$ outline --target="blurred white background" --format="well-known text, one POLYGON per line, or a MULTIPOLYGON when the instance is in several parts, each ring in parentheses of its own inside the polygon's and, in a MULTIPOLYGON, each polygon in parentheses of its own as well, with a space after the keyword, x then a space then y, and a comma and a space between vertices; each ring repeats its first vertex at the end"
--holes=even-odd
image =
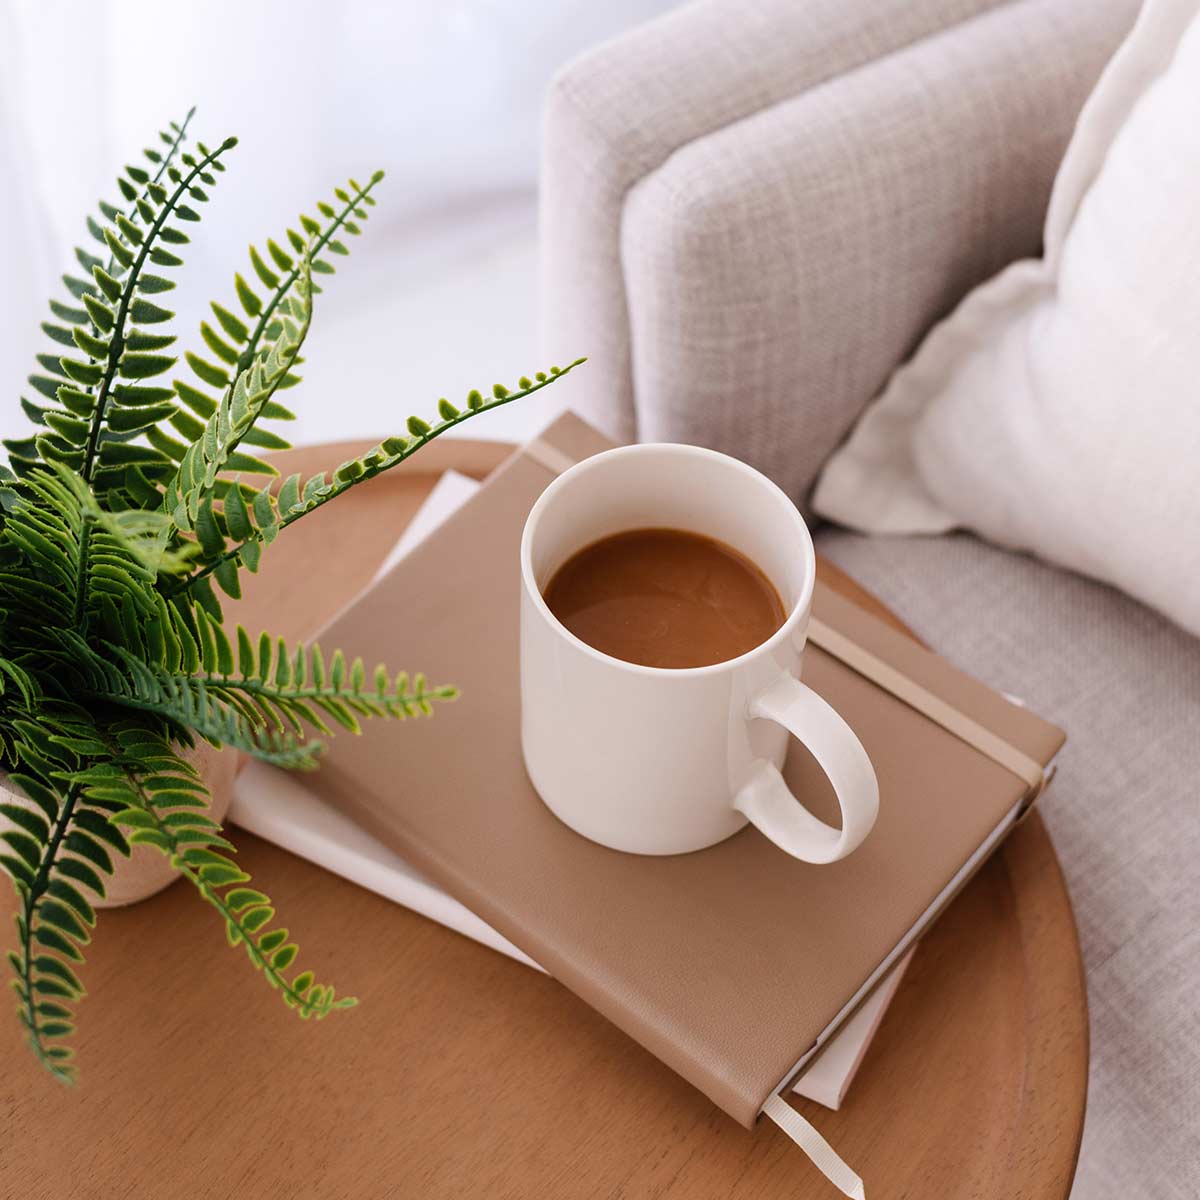
MULTIPOLYGON (((199 346, 197 327, 212 298, 233 307, 233 272, 251 275, 246 247, 276 237, 350 176, 363 180, 378 166, 387 171, 370 222, 317 301, 302 386, 287 397, 300 416, 288 433, 295 443, 384 434, 400 429, 409 411, 428 415, 441 394, 458 403, 467 391, 549 366, 538 359, 535 198, 542 95, 556 68, 580 51, 671 6, 671 0, 356 0, 214 0, 162 3, 145 0, 0 0, 0 226, 4 231, 5 286, 0 296, 0 436, 23 436, 29 428, 16 402, 38 351, 50 349, 39 329, 49 296, 66 299, 57 277, 74 266, 72 247, 94 248, 83 221, 100 197, 116 202, 115 170, 158 141, 156 132, 197 104, 190 132, 211 145, 233 132, 240 140, 185 253, 177 289, 163 298, 178 314, 179 349, 199 346)), ((466 435, 520 438, 538 428, 569 398, 570 381, 463 427, 466 435)), ((587 352, 587 346, 548 347, 563 360, 587 352)))

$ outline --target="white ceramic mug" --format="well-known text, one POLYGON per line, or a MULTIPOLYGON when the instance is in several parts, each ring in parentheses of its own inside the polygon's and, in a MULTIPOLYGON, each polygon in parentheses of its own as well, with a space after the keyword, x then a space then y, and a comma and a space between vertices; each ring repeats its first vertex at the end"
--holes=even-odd
POLYGON ((815 578, 815 557, 811 536, 796 507, 778 487, 748 465, 718 452, 685 445, 645 444, 611 450, 580 462, 559 476, 537 500, 527 520, 522 540, 521 679, 523 753, 531 781, 546 805, 574 831, 614 849, 645 854, 671 854, 701 849, 733 835, 749 821, 785 852, 810 863, 830 863, 852 853, 872 828, 878 809, 878 784, 868 756, 851 729, 825 701, 799 680, 815 578), (788 615, 780 628, 757 648, 724 663, 683 669, 663 669, 630 663, 600 652, 573 635, 551 613, 541 593, 554 573, 574 552, 607 535, 641 527, 671 527, 715 537, 742 552, 762 569, 779 592, 788 615), (830 779, 841 809, 841 830, 819 821, 792 795, 780 773, 790 733, 806 746, 830 779))

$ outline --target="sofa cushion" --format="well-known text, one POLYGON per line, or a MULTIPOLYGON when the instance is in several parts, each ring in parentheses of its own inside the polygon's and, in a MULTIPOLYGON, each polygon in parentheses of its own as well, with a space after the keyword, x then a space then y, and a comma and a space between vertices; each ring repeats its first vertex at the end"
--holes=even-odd
POLYGON ((830 451, 918 338, 972 286, 1015 256, 1036 253, 1050 184, 1080 105, 1135 13, 1138 0, 851 0, 696 0, 595 50, 563 69, 547 98, 541 189, 543 347, 549 362, 586 353, 592 361, 569 385, 572 407, 619 440, 678 440, 729 450, 760 468, 801 501, 830 451))
POLYGON ((874 538, 826 528, 817 535, 818 550, 877 594, 937 650, 988 684, 1016 695, 1069 732, 1057 776, 1040 803, 1070 887, 1087 973, 1092 1037, 1088 1110, 1074 1197, 1078 1200, 1140 1196, 1200 1196, 1200 813, 1200 641, 1116 590, 961 534, 936 537, 874 538))
POLYGON ((825 466, 813 503, 820 514, 865 532, 937 533, 959 526, 1121 587, 1200 636, 1200 494, 1194 471, 1200 456, 1200 407, 1195 398, 1200 368, 1200 226, 1195 217, 1195 198, 1200 189, 1200 123, 1195 119, 1200 57, 1200 0, 1150 0, 1088 99, 1055 182, 1046 221, 1044 257, 1015 263, 970 295, 894 376, 841 450, 825 466))
POLYGON ((685 145, 628 191, 622 225, 622 265, 628 300, 639 439, 694 442, 736 455, 767 474, 802 504, 818 470, 861 411, 930 326, 969 289, 1014 259, 1037 252, 1046 200, 1075 116, 1126 15, 1119 4, 1100 6, 1071 36, 1071 55, 1062 57, 1064 32, 1078 21, 1078 0, 1024 0, 980 13, 685 145))
MULTIPOLYGON (((630 188, 682 146, 974 16, 1004 0, 870 0, 866 3, 826 0, 694 0, 578 57, 558 74, 547 97, 542 156, 541 201, 543 348, 550 361, 588 354, 594 366, 572 379, 572 405, 599 427, 622 440, 633 440, 637 432, 630 353, 630 325, 619 255, 624 202, 630 188)), ((1134 0, 1100 0, 1105 8, 1131 4, 1134 0)), ((1094 35, 1085 30, 1080 39, 1088 47, 1094 35)))

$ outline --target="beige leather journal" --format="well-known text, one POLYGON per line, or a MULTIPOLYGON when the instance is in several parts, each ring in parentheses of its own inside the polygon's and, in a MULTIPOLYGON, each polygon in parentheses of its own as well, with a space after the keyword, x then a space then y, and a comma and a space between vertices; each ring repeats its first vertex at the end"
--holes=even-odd
MULTIPOLYGON (((811 866, 793 860, 749 827, 723 843, 693 854, 655 858, 623 854, 587 841, 560 823, 542 804, 526 778, 519 743, 518 645, 519 543, 526 512, 558 471, 610 444, 576 417, 565 416, 504 464, 472 499, 378 584, 333 621, 321 640, 458 686, 462 697, 419 728, 371 723, 361 738, 337 737, 312 785, 747 1127, 804 1066, 1008 832, 1035 797, 1064 734, 818 585, 804 678, 847 719, 872 758, 882 791, 878 823, 859 850, 833 866, 811 866)), ((837 812, 823 775, 795 743, 784 774, 823 820, 837 812)))

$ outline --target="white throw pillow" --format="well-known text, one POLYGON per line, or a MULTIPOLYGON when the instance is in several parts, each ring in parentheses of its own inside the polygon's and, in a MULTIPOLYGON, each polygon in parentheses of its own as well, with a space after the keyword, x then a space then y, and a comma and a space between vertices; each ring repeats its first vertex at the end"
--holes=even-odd
POLYGON ((1111 61, 1083 110, 1056 181, 1046 221, 1044 259, 1018 262, 968 296, 895 375, 823 472, 813 499, 816 512, 847 525, 875 533, 933 533, 961 527, 1117 585, 1200 635, 1200 16, 1200 0, 1148 0, 1132 32, 1111 61))

